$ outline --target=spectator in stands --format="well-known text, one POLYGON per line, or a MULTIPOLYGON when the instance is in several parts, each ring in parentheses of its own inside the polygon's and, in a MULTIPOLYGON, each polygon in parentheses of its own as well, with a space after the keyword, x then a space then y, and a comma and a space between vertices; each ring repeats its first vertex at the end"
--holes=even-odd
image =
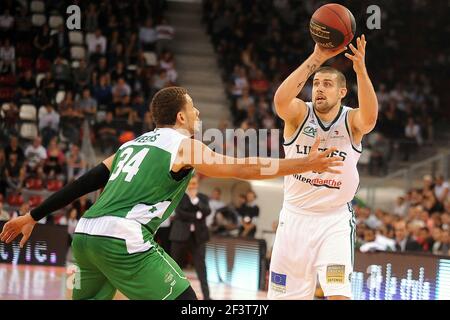
POLYGON ((119 42, 113 48, 113 50, 111 50, 108 56, 108 59, 111 65, 117 65, 118 62, 122 62, 123 63, 127 62, 128 58, 125 51, 124 46, 123 44, 119 42))
POLYGON ((421 251, 421 248, 417 241, 413 239, 411 235, 408 234, 405 221, 401 220, 397 222, 396 222, 394 226, 395 230, 395 234, 396 246, 395 244, 396 251, 402 252, 409 251, 421 251))
POLYGON ((422 136, 421 135, 420 126, 415 122, 414 118, 410 117, 408 119, 407 126, 406 124, 404 135, 405 133, 404 152, 404 161, 408 161, 411 153, 415 149, 423 144, 422 136))
POLYGON ((198 278, 200 282, 204 300, 210 300, 205 261, 206 247, 206 243, 210 238, 208 229, 206 225, 205 219, 211 212, 209 205, 209 200, 207 196, 198 192, 199 185, 198 178, 194 176, 191 179, 184 195, 175 211, 175 214, 169 238, 172 242, 171 247, 171 255, 180 266, 184 266, 184 259, 187 253, 191 253, 193 257, 193 262, 198 278))
POLYGON ((108 106, 111 104, 112 100, 112 87, 110 86, 108 76, 104 74, 102 74, 99 78, 99 83, 95 86, 93 91, 93 95, 99 105, 103 105, 108 106))
POLYGON ((19 144, 19 140, 18 137, 13 135, 10 139, 9 145, 6 146, 4 151, 5 151, 6 160, 7 159, 9 159, 10 154, 17 154, 17 158, 19 163, 21 163, 25 160, 25 156, 24 152, 22 148, 19 144))
POLYGON ((240 200, 242 204, 238 210, 241 220, 241 224, 240 231, 239 235, 243 237, 249 237, 253 238, 255 236, 257 227, 256 226, 256 222, 259 215, 259 207, 255 203, 256 196, 255 191, 249 190, 244 197, 243 195, 240 196, 241 200, 240 200))
POLYGON ((249 88, 249 85, 247 77, 245 68, 236 65, 234 69, 234 72, 232 76, 232 85, 230 90, 231 96, 235 99, 239 98, 243 93, 245 89, 249 88))
POLYGON ((94 120, 97 110, 97 101, 93 98, 91 96, 91 92, 89 88, 85 87, 82 92, 82 97, 76 103, 76 109, 78 109, 78 111, 82 113, 85 118, 90 120, 94 120))
POLYGON ((429 212, 440 212, 444 211, 444 207, 442 203, 438 201, 433 191, 434 190, 424 190, 423 193, 423 199, 422 204, 425 210, 429 212))
POLYGON ((73 70, 73 77, 76 91, 79 92, 84 88, 85 88, 90 85, 90 83, 92 75, 91 67, 90 67, 86 65, 86 60, 82 58, 79 62, 79 67, 73 70))
POLYGON ((10 218, 10 216, 8 212, 4 210, 3 206, 3 202, 4 201, 0 200, 0 221, 8 221, 10 218))
POLYGON ((68 56, 69 54, 70 47, 71 47, 68 36, 68 32, 66 32, 66 27, 64 23, 57 28, 56 32, 53 33, 52 38, 53 47, 52 48, 52 56, 55 57, 59 54, 64 56, 68 56))
POLYGON ((7 183, 9 187, 15 191, 20 191, 23 185, 25 180, 26 170, 25 165, 18 161, 18 155, 15 153, 11 153, 8 158, 10 160, 6 164, 5 174, 7 183))
POLYGON ((24 73, 23 77, 19 80, 18 87, 19 85, 19 90, 17 100, 18 105, 19 101, 23 99, 27 99, 29 101, 33 103, 35 102, 36 92, 36 83, 31 70, 26 70, 24 73))
POLYGON ((155 129, 155 125, 150 112, 146 112, 144 115, 144 118, 142 126, 141 132, 147 132, 152 131, 155 129))
POLYGON ((439 175, 436 179, 434 189, 434 194, 436 197, 437 201, 443 204, 447 198, 449 194, 449 183, 444 180, 444 176, 443 175, 439 175))
POLYGON ((122 78, 126 81, 128 80, 127 77, 127 76, 124 63, 123 61, 117 61, 115 67, 111 73, 111 79, 113 83, 115 83, 120 79, 118 78, 122 78))
POLYGON ((97 125, 97 138, 99 142, 100 149, 103 154, 111 154, 115 151, 118 146, 118 134, 117 125, 114 120, 113 112, 109 111, 106 114, 105 120, 97 125))
POLYGON ((59 175, 62 174, 65 163, 65 157, 63 152, 58 144, 58 137, 55 136, 51 138, 47 148, 47 158, 44 164, 44 172, 50 180, 51 179, 55 178, 59 175))
POLYGON ((42 140, 40 136, 37 136, 33 141, 33 143, 28 146, 25 150, 26 163, 27 173, 34 177, 38 177, 42 179, 43 177, 43 168, 44 162, 47 157, 46 149, 42 145, 42 140))
POLYGON ((157 32, 153 25, 153 21, 151 18, 147 18, 145 22, 145 25, 140 27, 139 30, 139 39, 140 47, 145 51, 155 51, 155 47, 157 39, 157 32))
POLYGON ((10 39, 6 38, 0 47, 0 74, 6 73, 10 73, 15 74, 16 72, 16 61, 15 50, 14 46, 11 45, 10 39))
POLYGON ((92 34, 88 35, 87 40, 88 53, 91 54, 95 53, 97 50, 98 45, 100 49, 99 53, 100 52, 102 55, 106 54, 107 44, 107 40, 105 36, 103 36, 101 31, 98 27, 93 35, 92 34))
POLYGON ((91 65, 95 65, 93 75, 93 77, 99 78, 100 75, 104 75, 103 74, 108 76, 108 81, 111 81, 109 72, 108 61, 106 57, 102 56, 102 57, 98 59, 98 63, 94 64, 93 64, 91 60, 90 63, 91 65))
POLYGON ((66 155, 67 165, 67 177, 68 183, 78 178, 85 173, 86 169, 86 163, 84 155, 80 150, 80 148, 76 143, 72 143, 69 150, 66 155))
POLYGON ((169 51, 164 51, 160 59, 160 68, 165 70, 167 71, 167 75, 171 82, 174 83, 176 82, 178 75, 175 69, 175 63, 173 55, 173 53, 169 51))
POLYGON ((66 61, 63 59, 62 55, 58 54, 56 57, 55 61, 52 65, 51 68, 52 76, 54 79, 57 85, 61 84, 63 85, 65 89, 70 89, 72 84, 72 79, 70 67, 68 66, 66 61))
POLYGON ((52 103, 46 103, 45 108, 45 113, 42 114, 39 119, 39 130, 42 137, 43 143, 46 147, 51 138, 58 135, 59 131, 60 115, 56 112, 52 103))
POLYGON ((170 79, 166 70, 164 69, 160 69, 158 73, 154 75, 153 84, 153 86, 155 89, 157 91, 173 84, 170 79))
POLYGON ((112 88, 113 103, 118 105, 123 104, 128 105, 130 101, 131 89, 129 85, 128 85, 123 77, 119 77, 121 78, 118 78, 117 82, 112 88))
POLYGON ((21 6, 19 15, 15 17, 15 30, 16 38, 25 41, 30 41, 30 40, 32 36, 32 32, 31 31, 33 26, 32 25, 30 17, 28 14, 26 6, 21 6))
POLYGON ((6 35, 11 35, 13 26, 14 26, 14 21, 15 21, 14 17, 10 14, 10 10, 9 9, 5 9, 2 15, 0 15, 0 31, 6 35))
POLYGON ((18 209, 18 210, 13 211, 11 215, 11 219, 16 217, 25 215, 28 211, 29 213, 30 207, 31 207, 29 202, 25 201, 23 204, 22 203, 18 209))
POLYGON ((442 223, 441 228, 444 230, 450 230, 450 210, 443 213, 442 212, 441 219, 442 223))
POLYGON ((251 79, 250 84, 251 90, 257 95, 265 95, 267 92, 269 88, 269 83, 264 74, 259 68, 256 72, 255 76, 251 79))
POLYGON ((221 192, 222 192, 220 188, 216 187, 217 188, 214 188, 210 196, 209 205, 211 209, 211 214, 207 217, 206 222, 207 226, 211 229, 211 227, 214 221, 216 213, 218 210, 226 206, 224 202, 221 199, 221 192))
POLYGON ((156 33, 157 43, 156 45, 158 54, 164 51, 165 50, 170 49, 170 45, 175 33, 174 27, 169 24, 166 18, 162 18, 160 22, 157 26, 156 29, 156 33))
POLYGON ((96 4, 92 3, 90 3, 88 7, 84 16, 85 21, 84 23, 84 27, 86 31, 86 32, 91 33, 95 32, 95 31, 98 27, 98 13, 97 9, 96 4))
POLYGON ((371 152, 369 162, 369 172, 372 176, 375 173, 384 175, 387 174, 387 164, 389 153, 389 143, 385 140, 384 136, 378 133, 374 133, 374 141, 372 145, 371 143, 370 150, 371 152))
POLYGON ((394 208, 393 212, 395 215, 403 218, 406 217, 408 210, 409 207, 407 202, 404 197, 398 197, 394 208))
POLYGON ((45 77, 40 81, 39 86, 39 96, 42 102, 43 101, 52 101, 53 97, 57 96, 56 95, 56 84, 53 77, 51 72, 50 71, 45 73, 45 77))
POLYGON ((52 60, 54 57, 51 55, 53 54, 52 49, 53 45, 54 45, 52 37, 50 34, 50 30, 47 24, 44 24, 41 29, 39 33, 34 37, 33 44, 36 50, 36 57, 42 57, 48 60, 52 60))
POLYGON ((423 252, 431 252, 433 244, 433 239, 430 234, 429 229, 426 227, 424 227, 419 230, 419 235, 416 240, 419 245, 420 245, 422 253, 423 252))

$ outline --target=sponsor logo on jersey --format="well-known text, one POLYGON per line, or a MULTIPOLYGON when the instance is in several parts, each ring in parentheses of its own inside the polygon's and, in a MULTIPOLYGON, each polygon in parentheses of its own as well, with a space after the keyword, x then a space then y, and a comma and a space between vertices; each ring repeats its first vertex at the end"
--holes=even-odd
POLYGON ((315 187, 324 187, 332 189, 340 189, 342 185, 342 181, 341 181, 334 179, 311 178, 307 178, 299 174, 294 174, 293 177, 301 182, 309 184, 315 187))
POLYGON ((169 272, 165 275, 164 280, 165 281, 163 282, 168 283, 172 281, 174 277, 172 273, 170 272, 169 272))
POLYGON ((339 133, 342 133, 338 130, 334 130, 331 135, 330 138, 331 139, 341 139, 346 137, 342 134, 339 133))
POLYGON ((326 278, 327 285, 328 284, 343 284, 345 281, 345 265, 338 265, 334 264, 332 265, 327 265, 326 278))
POLYGON ((282 293, 286 293, 286 285, 287 275, 283 274, 280 274, 272 271, 271 274, 271 286, 272 290, 282 293))
POLYGON ((317 130, 318 129, 311 126, 306 126, 303 130, 303 132, 302 133, 307 136, 314 138, 316 134, 317 130))

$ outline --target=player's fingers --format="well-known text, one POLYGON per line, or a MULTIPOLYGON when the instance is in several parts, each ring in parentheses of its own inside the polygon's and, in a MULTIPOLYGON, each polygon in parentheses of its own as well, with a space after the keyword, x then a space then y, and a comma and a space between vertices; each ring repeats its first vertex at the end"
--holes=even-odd
POLYGON ((333 169, 331 168, 329 168, 325 170, 327 172, 337 174, 342 174, 342 171, 333 169))
POLYGON ((317 137, 314 143, 311 148, 311 152, 319 150, 318 149, 318 147, 320 142, 320 138, 318 137, 317 137))
MULTIPOLYGON (((323 157, 325 157, 338 150, 335 147, 331 147, 333 148, 328 149, 321 153, 322 158, 323 157)), ((335 159, 338 160, 339 160, 339 158, 335 159)))
POLYGON ((355 45, 351 44, 349 46, 352 52, 356 55, 358 51, 354 46, 355 45))
POLYGON ((29 234, 24 234, 20 242, 20 248, 24 248, 22 247, 24 246, 26 242, 29 238, 31 234, 31 233, 29 234))
POLYGON ((18 233, 16 232, 11 232, 8 236, 5 241, 5 243, 9 243, 15 239, 17 237, 18 233))
POLYGON ((354 56, 350 55, 349 53, 345 53, 345 57, 346 57, 351 60, 354 61, 354 56))
POLYGON ((5 224, 2 231, 0 235, 0 239, 1 241, 5 241, 7 238, 7 237, 11 231, 11 229, 8 224, 9 223, 5 224))
POLYGON ((343 166, 343 162, 340 160, 336 160, 338 161, 333 161, 329 162, 329 165, 330 167, 334 167, 343 166))
POLYGON ((359 36, 356 41, 357 42, 357 46, 358 50, 360 49, 362 45, 361 40, 361 39, 359 36))

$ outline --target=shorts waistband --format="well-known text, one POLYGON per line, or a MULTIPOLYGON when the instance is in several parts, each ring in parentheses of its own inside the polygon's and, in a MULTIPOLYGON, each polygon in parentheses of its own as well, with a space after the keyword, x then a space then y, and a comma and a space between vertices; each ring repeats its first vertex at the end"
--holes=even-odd
POLYGON ((91 218, 81 218, 78 223, 74 233, 76 233, 116 238, 125 240, 128 252, 131 253, 141 252, 149 250, 152 246, 149 241, 144 241, 142 230, 142 225, 136 221, 124 218, 112 216, 101 216, 103 217, 91 218))
POLYGON ((341 214, 344 212, 352 212, 351 208, 351 204, 346 204, 342 206, 329 208, 327 209, 308 209, 302 208, 286 202, 284 202, 283 205, 282 209, 286 211, 290 212, 294 214, 308 215, 311 216, 321 216, 337 214, 341 214))

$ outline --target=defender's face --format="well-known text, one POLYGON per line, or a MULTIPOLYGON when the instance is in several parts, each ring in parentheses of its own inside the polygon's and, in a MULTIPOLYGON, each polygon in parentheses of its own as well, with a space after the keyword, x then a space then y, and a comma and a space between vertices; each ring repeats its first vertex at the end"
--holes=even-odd
POLYGON ((338 79, 338 75, 331 73, 319 73, 321 72, 315 74, 313 81, 312 94, 312 99, 313 105, 316 111, 320 113, 326 113, 330 111, 336 104, 340 103, 340 100, 345 96, 347 89, 339 86, 338 79))
POLYGON ((186 104, 183 111, 185 118, 185 122, 186 128, 192 135, 200 130, 200 120, 199 116, 200 112, 194 106, 192 98, 187 94, 186 95, 186 104))

